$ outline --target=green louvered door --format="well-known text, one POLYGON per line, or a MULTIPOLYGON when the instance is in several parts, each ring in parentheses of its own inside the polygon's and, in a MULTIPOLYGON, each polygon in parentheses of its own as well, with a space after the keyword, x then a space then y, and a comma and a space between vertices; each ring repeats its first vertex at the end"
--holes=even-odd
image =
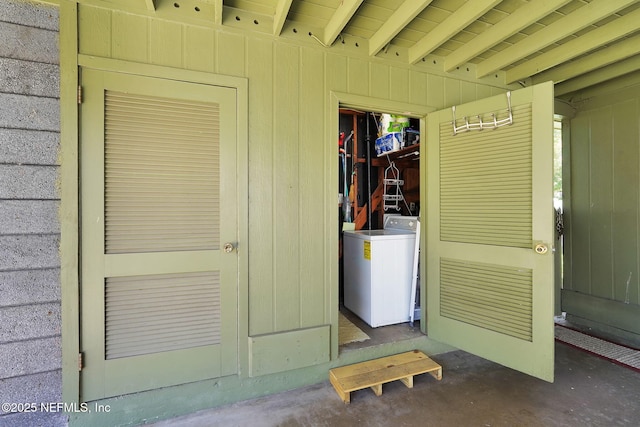
MULTIPOLYGON (((553 125, 553 85, 549 83, 511 92, 513 123, 493 129, 461 131, 454 135, 452 108, 428 116, 427 165, 428 204, 427 263, 427 326, 429 336, 509 367, 552 382, 554 367, 553 302, 553 207, 552 203, 553 125)), ((463 125, 465 115, 472 128, 481 121, 489 122, 507 118, 507 95, 501 95, 456 107, 457 126, 463 125)))
POLYGON ((236 192, 236 95, 234 89, 85 69, 82 73, 81 140, 82 272, 81 343, 84 359, 81 381, 82 400, 90 400, 237 373, 237 290, 238 264, 237 253, 221 251, 226 242, 237 242, 238 216, 236 192))

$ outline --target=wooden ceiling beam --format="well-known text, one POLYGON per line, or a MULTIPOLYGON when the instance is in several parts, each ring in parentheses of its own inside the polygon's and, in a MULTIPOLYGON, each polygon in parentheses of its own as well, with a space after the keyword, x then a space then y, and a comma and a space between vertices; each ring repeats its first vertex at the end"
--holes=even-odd
POLYGON ((322 42, 327 46, 330 46, 336 39, 346 26, 351 18, 352 18, 363 1, 364 0, 342 0, 329 22, 325 28, 322 42))
POLYGON ((273 30, 273 35, 279 36, 281 32, 285 22, 293 0, 278 0, 276 6, 276 10, 274 15, 273 30))
POLYGON ((414 64, 430 53, 448 40, 454 35, 466 27, 500 2, 502 0, 475 0, 466 2, 458 9, 420 40, 410 47, 408 51, 410 63, 414 64))
POLYGON ((640 67, 640 56, 635 56, 616 63, 593 71, 570 80, 555 85, 554 90, 555 96, 560 96, 602 83, 627 74, 637 71, 640 67))
POLYGON ((554 49, 539 55, 524 63, 507 70, 506 75, 506 83, 509 84, 519 80, 524 79, 584 54, 637 31, 640 20, 640 8, 635 11, 621 17, 609 23, 591 31, 584 35, 576 38, 554 49))
POLYGON ((560 19, 540 30, 530 35, 523 40, 499 52, 476 66, 477 73, 476 77, 480 78, 492 73, 518 61, 555 42, 573 34, 578 31, 611 15, 632 4, 638 0, 593 0, 592 2, 578 9, 572 13, 560 19))
POLYGON ((519 31, 531 25, 537 21, 570 2, 572 0, 533 0, 514 11, 507 17, 498 22, 480 34, 446 57, 444 64, 445 71, 449 72, 485 51, 515 34, 519 31))
POLYGON ((624 60, 635 55, 640 54, 640 34, 624 40, 579 59, 561 64, 556 67, 535 75, 532 79, 533 83, 537 83, 551 80, 556 83, 560 83, 583 74, 605 67, 616 62, 624 60))
POLYGON ((369 40, 369 55, 374 56, 394 38, 398 33, 434 0, 405 0, 400 6, 384 23, 369 40))
POLYGON ((223 9, 223 0, 211 0, 212 5, 214 9, 214 23, 217 25, 222 25, 223 9))
POLYGON ((565 96, 564 99, 571 99, 571 103, 578 102, 602 95, 610 95, 616 92, 624 91, 631 87, 640 84, 640 69, 639 71, 633 72, 602 84, 587 88, 569 97, 565 96))

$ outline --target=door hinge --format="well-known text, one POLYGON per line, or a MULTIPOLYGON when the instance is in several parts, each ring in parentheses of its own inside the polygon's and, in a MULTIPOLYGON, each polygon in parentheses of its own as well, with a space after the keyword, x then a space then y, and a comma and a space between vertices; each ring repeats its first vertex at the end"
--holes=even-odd
POLYGON ((78 104, 81 104, 82 102, 82 86, 79 85, 78 87, 77 94, 77 100, 78 104))
POLYGON ((78 355, 78 371, 81 371, 83 368, 83 354, 81 351, 78 355))

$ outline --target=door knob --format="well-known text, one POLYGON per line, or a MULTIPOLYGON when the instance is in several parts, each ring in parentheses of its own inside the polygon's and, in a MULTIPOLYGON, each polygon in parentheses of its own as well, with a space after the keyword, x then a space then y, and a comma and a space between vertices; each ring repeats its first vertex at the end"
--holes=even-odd
POLYGON ((223 249, 225 253, 232 253, 235 248, 233 244, 229 242, 228 242, 224 244, 223 249))
POLYGON ((547 245, 543 244, 537 244, 535 247, 535 249, 536 253, 540 254, 544 254, 548 252, 548 248, 547 245))

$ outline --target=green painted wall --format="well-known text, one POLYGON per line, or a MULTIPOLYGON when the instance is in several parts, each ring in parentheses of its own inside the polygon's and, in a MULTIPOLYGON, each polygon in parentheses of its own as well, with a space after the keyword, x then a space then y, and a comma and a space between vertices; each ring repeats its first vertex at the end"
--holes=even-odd
POLYGON ((569 315, 602 324, 604 328, 614 328, 640 335, 640 189, 640 82, 632 86, 606 93, 601 91, 591 96, 582 95, 576 116, 570 121, 570 182, 569 193, 565 192, 566 231, 565 244, 565 277, 562 298, 562 307, 569 315))
MULTIPOLYGON (((248 244, 239 241, 239 250, 248 250, 248 275, 247 310, 240 313, 248 319, 248 327, 240 332, 240 339, 249 337, 250 350, 275 342, 285 342, 302 329, 306 338, 327 341, 327 329, 331 337, 332 361, 280 373, 280 361, 269 362, 263 355, 254 361, 265 375, 256 377, 234 376, 107 400, 115 410, 109 414, 77 414, 71 417, 72 424, 109 425, 140 421, 148 417, 166 417, 325 380, 328 368, 415 348, 423 348, 430 354, 451 348, 427 339, 356 352, 336 358, 333 348, 337 348, 338 262, 336 193, 337 184, 337 99, 360 105, 391 105, 400 112, 404 105, 412 105, 413 111, 429 111, 502 93, 506 89, 490 79, 477 81, 465 70, 447 76, 424 63, 415 66, 369 57, 362 48, 340 46, 325 48, 303 34, 281 38, 239 29, 166 21, 147 14, 132 14, 80 3, 78 7, 78 64, 83 65, 110 62, 110 67, 121 63, 128 71, 136 68, 130 64, 150 64, 177 69, 246 78, 248 83, 248 137, 248 244), (318 331, 317 336, 308 337, 313 329, 318 331), (168 396, 181 397, 168 403, 168 396)), ((249 355, 241 352, 241 366, 253 367, 249 355)))
POLYGON ((278 40, 268 36, 229 30, 200 27, 82 5, 79 9, 79 54, 168 66, 249 78, 249 289, 250 335, 278 332, 329 323, 329 287, 334 278, 328 277, 326 237, 331 231, 323 196, 337 178, 329 175, 327 162, 334 160, 324 158, 325 146, 334 136, 324 134, 330 90, 441 108, 502 92, 501 88, 430 74, 419 69, 353 56, 348 52, 328 50, 290 40, 278 40))

